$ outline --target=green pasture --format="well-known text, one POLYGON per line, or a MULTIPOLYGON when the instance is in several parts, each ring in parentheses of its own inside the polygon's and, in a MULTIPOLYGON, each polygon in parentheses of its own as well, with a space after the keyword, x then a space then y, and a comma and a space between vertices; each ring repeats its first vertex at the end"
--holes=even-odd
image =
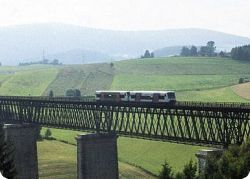
MULTIPOLYGON (((177 100, 186 101, 231 102, 250 102, 250 101, 240 97, 232 91, 231 86, 239 83, 239 78, 246 77, 250 78, 250 62, 237 61, 227 58, 187 57, 170 57, 168 58, 138 59, 127 60, 114 62, 113 68, 109 63, 98 64, 53 66, 49 65, 37 65, 18 67, 0 67, 0 95, 47 95, 50 90, 53 90, 55 95, 59 96, 64 95, 66 90, 72 88, 76 88, 80 89, 83 95, 93 95, 96 90, 171 90, 175 90, 176 94, 177 100)), ((138 179, 137 174, 142 172, 137 168, 131 169, 131 165, 127 165, 127 163, 140 167, 152 173, 157 175, 161 167, 166 159, 175 171, 180 171, 185 163, 191 159, 195 160, 194 154, 202 147, 164 142, 122 137, 118 137, 118 143, 119 161, 124 162, 120 164, 120 171, 127 171, 127 167, 138 179)), ((65 168, 65 178, 75 177, 75 146, 55 141, 38 142, 39 154, 39 165, 40 173, 43 178, 56 178, 54 172, 58 173, 58 178, 63 178, 63 171, 65 168), (47 154, 47 151, 53 151, 57 153, 53 155, 47 154)), ((60 141, 72 144, 76 144, 75 136, 83 132, 58 129, 52 129, 53 137, 60 141)), ((124 177, 130 174, 124 172, 124 177)))
POLYGON ((176 94, 177 100, 184 101, 198 101, 217 102, 238 102, 249 103, 250 101, 241 97, 234 93, 231 87, 226 87, 224 88, 212 89, 208 90, 194 91, 187 91, 177 92, 176 94))
MULTIPOLYGON (((37 143, 38 153, 39 178, 44 179, 73 179, 77 178, 77 165, 76 163, 77 159, 77 155, 76 146, 71 145, 60 142, 53 140, 45 140, 37 143)), ((119 178, 123 179, 141 178, 141 179, 145 178, 152 179, 156 177, 148 173, 141 169, 119 161, 119 178)))
POLYGON ((105 90, 110 89, 113 77, 113 68, 109 65, 111 64, 89 64, 87 65, 72 65, 64 66, 64 68, 61 68, 56 78, 48 87, 44 93, 44 95, 48 94, 49 90, 53 90, 54 94, 58 96, 66 95, 65 94, 66 90, 69 89, 73 88, 80 89, 82 95, 89 95, 94 94, 96 90, 102 89, 105 90))
POLYGON ((56 68, 48 68, 44 69, 36 69, 21 71, 17 71, 4 81, 0 88, 0 94, 3 95, 13 95, 30 96, 28 95, 34 96, 38 96, 42 94, 46 89, 51 82, 56 78, 57 72, 58 72, 56 68))
POLYGON ((220 58, 198 57, 166 57, 168 58, 135 59, 116 62, 114 66, 117 74, 130 74, 151 75, 149 74, 158 75, 201 75, 199 74, 208 75, 227 75, 250 74, 250 62, 246 61, 239 61, 233 60, 229 58, 220 58))
MULTIPOLYGON (((121 90, 119 89, 126 90, 171 90, 179 91, 202 90, 223 87, 232 85, 237 84, 239 79, 242 75, 115 75, 111 88, 113 90, 121 90)), ((250 78, 250 75, 245 76, 250 78)))
MULTIPOLYGON (((118 137, 118 155, 119 161, 131 164, 137 166, 146 170, 155 175, 159 175, 158 174, 165 160, 172 166, 174 171, 180 171, 187 162, 192 159, 192 160, 196 161, 195 154, 198 150, 205 147, 198 146, 179 144, 167 142, 163 142, 150 140, 131 138, 125 137, 118 137)), ((80 131, 75 131, 60 129, 55 129, 51 128, 52 136, 53 137, 60 141, 63 141, 70 144, 76 145, 76 141, 75 137, 79 134, 85 133, 80 131)), ((47 128, 43 128, 41 134, 44 134, 47 128)))

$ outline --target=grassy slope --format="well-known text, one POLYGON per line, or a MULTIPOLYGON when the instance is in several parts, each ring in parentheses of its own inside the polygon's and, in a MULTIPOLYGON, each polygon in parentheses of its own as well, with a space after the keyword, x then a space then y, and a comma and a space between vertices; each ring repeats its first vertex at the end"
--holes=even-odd
POLYGON ((177 96, 178 100, 190 100, 213 101, 230 101, 245 102, 246 100, 236 95, 228 86, 237 84, 240 77, 246 77, 250 78, 250 62, 241 62, 229 59, 217 58, 203 58, 199 57, 195 58, 179 57, 172 57, 168 58, 129 60, 115 63, 116 74, 111 87, 112 89, 131 90, 163 90, 170 89, 178 91, 177 96))
MULTIPOLYGON (((42 179, 74 179, 77 177, 76 174, 77 169, 75 168, 77 167, 76 162, 76 146, 71 145, 62 143, 57 141, 48 141, 44 140, 46 141, 38 142, 38 153, 39 173, 39 177, 42 179)), ((132 166, 125 163, 119 162, 119 166, 120 178, 155 178, 152 176, 140 169, 132 166)))
MULTIPOLYGON (((118 155, 119 161, 125 162, 143 168, 152 173, 156 175, 160 172, 161 166, 166 159, 172 167, 174 171, 180 171, 186 162, 187 163, 191 159, 195 160, 195 153, 200 149, 204 147, 197 146, 178 144, 166 142, 154 141, 149 140, 139 139, 124 137, 118 137, 118 155)), ((59 140, 72 144, 76 145, 75 137, 79 134, 83 134, 83 132, 78 131, 74 131, 59 129, 51 129, 53 137, 59 140)), ((42 133, 44 135, 46 128, 43 128, 42 133)))
POLYGON ((9 78, 7 78, 1 86, 0 89, 0 94, 3 95, 41 95, 50 83, 54 80, 56 76, 58 71, 57 68, 47 68, 43 69, 36 69, 22 70, 20 71, 18 70, 12 74, 9 78))
POLYGON ((196 91, 191 91, 177 92, 177 100, 186 101, 199 101, 218 102, 249 102, 249 100, 243 98, 234 93, 231 87, 226 87, 224 88, 214 89, 210 90, 196 91))
POLYGON ((76 65, 66 66, 60 70, 59 74, 58 74, 56 79, 50 84, 44 94, 47 94, 49 90, 53 90, 55 95, 65 95, 66 90, 71 88, 75 88, 80 89, 82 94, 87 95, 94 94, 95 91, 99 89, 109 89, 112 82, 113 76, 113 70, 110 65, 111 64, 92 64, 90 65, 76 65))
MULTIPOLYGON (((0 72, 11 72, 10 76, 3 77, 4 81, 0 88, 0 92, 4 92, 13 95, 30 93, 33 95, 39 95, 46 89, 45 85, 51 83, 44 94, 51 89, 55 90, 56 95, 62 95, 69 88, 80 88, 83 94, 90 94, 97 89, 109 89, 110 85, 114 89, 137 89, 143 87, 144 90, 149 89, 163 89, 174 88, 180 90, 177 94, 177 100, 230 101, 245 102, 246 100, 238 96, 232 91, 230 87, 222 87, 230 85, 237 84, 239 77, 250 77, 250 62, 239 62, 228 59, 191 58, 171 57, 173 58, 151 59, 135 60, 116 62, 113 70, 108 64, 79 66, 62 66, 56 78, 53 82, 57 70, 49 68, 50 73, 45 73, 49 76, 44 76, 43 70, 49 67, 39 67, 35 66, 36 70, 31 67, 21 67, 15 68, 9 67, 4 69, 0 68, 0 72), (26 81, 28 76, 32 81, 26 81), (190 91, 180 91, 187 88, 190 91), (35 82, 42 80, 41 84, 35 82), (35 71, 41 72, 36 75, 35 71), (215 89, 206 89, 208 88, 217 88, 215 89), (34 87, 39 86, 39 88, 34 87)), ((194 158, 194 154, 199 147, 177 144, 158 142, 120 137, 118 140, 119 159, 142 167, 156 174, 159 170, 163 161, 167 159, 169 163, 173 166, 175 170, 179 170, 190 158, 194 158)), ((56 132, 53 129, 52 133, 58 138, 72 142, 78 132, 60 130, 56 132)))

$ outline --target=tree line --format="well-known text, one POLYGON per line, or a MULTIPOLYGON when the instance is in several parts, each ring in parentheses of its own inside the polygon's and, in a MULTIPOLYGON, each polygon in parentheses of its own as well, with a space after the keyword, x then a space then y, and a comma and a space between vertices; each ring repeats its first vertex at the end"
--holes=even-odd
POLYGON ((236 60, 250 60, 250 45, 246 45, 242 46, 236 47, 231 50, 231 57, 236 60))
POLYGON ((62 65, 61 61, 60 63, 58 59, 53 59, 55 60, 49 61, 48 59, 44 59, 40 61, 27 62, 19 63, 19 66, 24 66, 38 64, 45 64, 58 65, 62 65))
POLYGON ((225 57, 231 57, 232 59, 239 60, 250 60, 250 45, 239 46, 237 47, 232 48, 231 52, 225 52, 221 51, 218 53, 216 53, 216 49, 215 42, 213 41, 209 41, 206 46, 201 46, 198 51, 198 49, 197 47, 193 45, 189 48, 190 47, 184 46, 182 47, 180 55, 183 56, 205 56, 212 57, 216 56, 225 57))
POLYGON ((154 53, 149 51, 150 50, 146 50, 144 54, 144 55, 141 56, 141 58, 154 58, 154 53))
POLYGON ((214 41, 208 41, 206 45, 207 46, 201 46, 199 50, 198 49, 195 45, 191 46, 191 48, 189 48, 186 46, 182 47, 182 49, 180 55, 183 56, 205 56, 212 57, 217 55, 216 51, 215 53, 216 48, 215 43, 214 41))

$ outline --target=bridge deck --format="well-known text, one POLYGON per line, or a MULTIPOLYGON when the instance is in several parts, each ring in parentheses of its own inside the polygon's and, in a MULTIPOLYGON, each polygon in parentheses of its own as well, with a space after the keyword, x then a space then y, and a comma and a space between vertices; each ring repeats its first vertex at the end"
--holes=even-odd
POLYGON ((154 103, 118 102, 97 102, 92 98, 56 98, 42 97, 0 96, 0 121, 5 122, 27 122, 54 127, 109 132, 115 132, 124 135, 134 137, 141 137, 156 140, 170 141, 188 143, 210 145, 221 145, 226 146, 232 143, 240 143, 249 136, 250 130, 250 104, 246 103, 217 103, 195 102, 177 102, 172 104, 154 103))

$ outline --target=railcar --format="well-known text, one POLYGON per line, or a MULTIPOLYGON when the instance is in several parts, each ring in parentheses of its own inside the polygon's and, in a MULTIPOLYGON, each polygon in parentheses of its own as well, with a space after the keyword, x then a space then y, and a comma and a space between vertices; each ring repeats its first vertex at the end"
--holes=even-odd
POLYGON ((131 91, 129 101, 141 102, 145 102, 162 103, 166 102, 164 103, 172 102, 176 100, 175 96, 175 92, 173 91, 131 91))
POLYGON ((96 91, 96 101, 114 101, 118 102, 122 101, 141 102, 145 102, 162 103, 176 102, 175 92, 173 91, 96 91))
POLYGON ((114 101, 118 102, 123 101, 129 101, 129 91, 96 91, 96 101, 114 101))

